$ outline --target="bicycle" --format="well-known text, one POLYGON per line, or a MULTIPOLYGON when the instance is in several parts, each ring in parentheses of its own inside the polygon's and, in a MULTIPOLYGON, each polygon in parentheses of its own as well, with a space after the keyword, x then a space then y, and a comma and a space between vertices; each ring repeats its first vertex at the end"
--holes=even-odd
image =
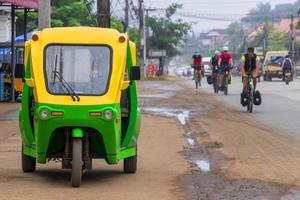
POLYGON ((201 87, 201 66, 193 66, 194 70, 194 77, 196 89, 199 89, 197 88, 201 87))
MULTIPOLYGON (((229 83, 228 79, 229 73, 230 70, 234 68, 230 66, 226 66, 224 67, 225 69, 225 75, 220 75, 223 76, 224 76, 224 81, 223 85, 222 90, 227 97, 228 94, 228 87, 229 83)), ((219 86, 218 89, 219 90, 220 90, 219 86)))
POLYGON ((218 71, 216 67, 213 67, 213 71, 212 75, 213 81, 213 87, 214 93, 216 93, 217 95, 218 91, 218 71))
POLYGON ((247 112, 251 113, 253 112, 254 96, 253 81, 253 77, 252 75, 248 75, 247 78, 248 82, 247 80, 247 95, 248 99, 247 112))

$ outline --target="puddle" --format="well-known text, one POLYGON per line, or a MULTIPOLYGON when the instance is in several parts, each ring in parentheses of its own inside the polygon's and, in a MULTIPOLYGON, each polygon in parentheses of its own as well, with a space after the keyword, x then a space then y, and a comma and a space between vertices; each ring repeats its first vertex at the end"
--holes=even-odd
POLYGON ((143 94, 139 95, 139 98, 155 98, 164 99, 168 99, 174 96, 174 93, 172 92, 164 92, 166 93, 156 94, 143 94))
POLYGON ((145 107, 141 109, 142 111, 143 112, 154 115, 165 117, 177 117, 177 118, 182 125, 186 125, 189 119, 190 112, 189 110, 181 109, 166 108, 162 107, 158 108, 150 107, 145 107))
POLYGON ((194 162, 197 166, 202 172, 209 172, 210 170, 210 165, 208 161, 206 160, 195 160, 194 162))
POLYGON ((184 89, 180 86, 175 84, 174 85, 170 85, 155 83, 150 83, 150 84, 148 83, 147 85, 143 85, 143 88, 152 89, 157 89, 167 91, 176 91, 184 89))
POLYGON ((287 194, 281 197, 280 200, 299 200, 300 198, 300 191, 296 189, 290 189, 287 194))
POLYGON ((184 110, 186 111, 184 111, 181 113, 177 115, 177 117, 179 121, 182 125, 186 125, 189 119, 189 117, 190 111, 184 110))
POLYGON ((199 145, 196 137, 190 132, 189 132, 185 135, 186 137, 186 139, 190 147, 191 146, 193 148, 199 147, 199 145))
POLYGON ((188 142, 190 146, 195 146, 195 141, 193 139, 189 138, 187 138, 187 142, 188 142))

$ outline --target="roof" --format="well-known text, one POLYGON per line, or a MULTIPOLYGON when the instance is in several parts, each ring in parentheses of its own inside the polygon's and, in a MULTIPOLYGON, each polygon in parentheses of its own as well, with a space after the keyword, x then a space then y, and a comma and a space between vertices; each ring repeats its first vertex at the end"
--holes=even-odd
POLYGON ((7 3, 22 7, 27 8, 34 9, 38 9, 38 0, 0 0, 0 3, 7 3))
MULTIPOLYGON (((281 21, 275 24, 274 23, 274 27, 277 31, 282 32, 288 33, 290 31, 291 19, 282 19, 281 21)), ((297 23, 297 20, 294 20, 294 24, 296 27, 297 23)))

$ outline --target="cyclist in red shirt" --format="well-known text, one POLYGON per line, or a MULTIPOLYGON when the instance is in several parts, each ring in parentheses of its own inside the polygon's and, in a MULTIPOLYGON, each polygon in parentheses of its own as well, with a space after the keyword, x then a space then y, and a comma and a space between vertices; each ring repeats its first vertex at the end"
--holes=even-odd
MULTIPOLYGON (((226 73, 226 68, 232 66, 233 64, 233 60, 232 56, 229 52, 229 51, 228 47, 225 46, 220 56, 219 57, 218 63, 219 69, 219 85, 221 89, 224 85, 224 76, 226 73)), ((230 85, 231 79, 231 77, 227 77, 230 85)), ((230 76, 230 72, 229 75, 230 76)))
POLYGON ((202 61, 202 57, 200 53, 199 52, 195 52, 192 58, 193 58, 193 62, 192 66, 194 70, 194 77, 196 74, 196 72, 200 74, 198 74, 200 78, 201 75, 201 72, 203 65, 202 61))

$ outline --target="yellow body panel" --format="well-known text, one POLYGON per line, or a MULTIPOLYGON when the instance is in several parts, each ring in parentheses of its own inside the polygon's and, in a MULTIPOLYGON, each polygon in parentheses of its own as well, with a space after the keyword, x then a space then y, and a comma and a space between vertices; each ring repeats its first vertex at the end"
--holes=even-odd
MULTIPOLYGON (((26 43, 26 47, 31 46, 25 50, 26 59, 28 57, 30 48, 31 57, 32 70, 31 72, 33 81, 35 97, 35 101, 39 103, 43 103, 67 105, 83 105, 106 104, 120 103, 121 90, 127 86, 123 84, 126 65, 126 62, 128 38, 126 34, 122 34, 113 29, 82 27, 73 27, 71 28, 57 28, 45 29, 40 32, 36 32, 39 38, 36 42, 32 40, 26 43), (111 47, 112 51, 112 69, 109 86, 107 93, 102 96, 81 96, 79 101, 72 101, 71 97, 66 95, 52 95, 47 92, 44 73, 44 48, 50 44, 66 44, 107 45, 111 47), (119 37, 123 35, 126 39, 125 43, 119 42, 119 37)), ((134 43, 129 43, 132 48, 133 58, 137 55, 134 53, 135 47, 134 43)), ((26 63, 29 60, 25 60, 26 63)), ((135 64, 135 59, 133 59, 135 64)))

